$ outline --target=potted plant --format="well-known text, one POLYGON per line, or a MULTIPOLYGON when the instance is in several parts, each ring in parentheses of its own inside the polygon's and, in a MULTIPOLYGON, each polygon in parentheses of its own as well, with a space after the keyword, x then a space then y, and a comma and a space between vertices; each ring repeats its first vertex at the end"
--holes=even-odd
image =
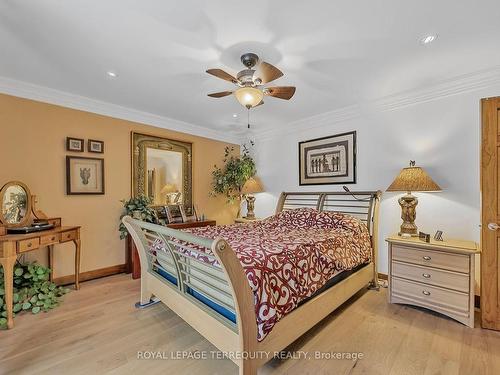
MULTIPOLYGON (((152 223, 157 223, 158 218, 154 209, 150 207, 152 199, 142 194, 141 196, 127 200, 122 200, 124 208, 124 213, 120 216, 120 220, 127 215, 139 220, 152 223)), ((124 224, 120 221, 119 229, 120 233, 120 239, 126 239, 128 232, 124 224)))
POLYGON ((237 200, 241 200, 242 196, 241 191, 243 186, 247 180, 256 174, 256 167, 255 162, 251 156, 250 151, 246 145, 242 145, 242 151, 240 155, 234 155, 234 147, 226 147, 223 161, 225 166, 218 168, 216 164, 212 173, 213 178, 212 185, 212 191, 211 193, 213 196, 221 194, 226 195, 228 203, 233 203, 237 200))
MULTIPOLYGON (((35 315, 41 311, 46 312, 56 307, 60 304, 62 296, 70 291, 69 289, 58 286, 49 280, 50 269, 37 263, 22 263, 18 262, 14 267, 13 310, 14 314, 28 311, 35 315)), ((4 282, 4 273, 3 268, 0 268, 0 329, 6 328, 7 322, 7 318, 4 282)))

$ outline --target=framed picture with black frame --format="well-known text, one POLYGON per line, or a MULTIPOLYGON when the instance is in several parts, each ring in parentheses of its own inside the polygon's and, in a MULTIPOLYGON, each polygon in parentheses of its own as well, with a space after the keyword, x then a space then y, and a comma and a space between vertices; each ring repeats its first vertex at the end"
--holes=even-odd
POLYGON ((71 137, 67 137, 66 140, 66 150, 72 152, 84 152, 84 139, 77 138, 71 137))
POLYGON ((299 156, 299 185, 355 184, 356 182, 356 131, 344 133, 320 138, 299 142, 298 146, 299 156))
POLYGON ((90 139, 88 141, 88 147, 87 145, 88 152, 95 153, 104 153, 104 142, 102 141, 90 139))
POLYGON ((105 194, 104 169, 104 159, 100 158, 81 157, 73 156, 66 156, 66 189, 68 195, 101 195, 105 194))

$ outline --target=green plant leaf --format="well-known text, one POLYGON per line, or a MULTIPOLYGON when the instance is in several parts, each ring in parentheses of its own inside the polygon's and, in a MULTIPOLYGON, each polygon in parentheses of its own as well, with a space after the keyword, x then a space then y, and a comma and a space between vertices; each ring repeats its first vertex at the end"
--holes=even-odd
POLYGON ((14 272, 15 277, 16 276, 20 276, 23 275, 24 271, 23 272, 23 268, 19 267, 20 268, 16 268, 14 272))
POLYGON ((33 306, 32 313, 34 314, 38 314, 40 312, 41 308, 39 306, 35 306, 34 308, 33 306))
POLYGON ((27 310, 32 307, 31 303, 27 302, 24 302, 22 305, 22 310, 27 310))
POLYGON ((15 303, 13 306, 13 312, 15 313, 19 312, 22 308, 22 305, 19 303, 15 303))

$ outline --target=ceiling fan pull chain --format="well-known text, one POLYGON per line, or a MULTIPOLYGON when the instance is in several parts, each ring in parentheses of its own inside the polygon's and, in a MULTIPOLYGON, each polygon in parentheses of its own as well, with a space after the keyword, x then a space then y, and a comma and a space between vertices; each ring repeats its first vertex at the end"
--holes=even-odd
POLYGON ((250 123, 249 119, 250 109, 251 108, 247 107, 247 128, 250 129, 250 123))

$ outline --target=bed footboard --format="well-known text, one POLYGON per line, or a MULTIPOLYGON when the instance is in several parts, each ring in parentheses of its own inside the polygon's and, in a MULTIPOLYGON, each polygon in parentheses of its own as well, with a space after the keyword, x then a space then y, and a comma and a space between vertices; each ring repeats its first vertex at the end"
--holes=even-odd
MULTIPOLYGON (((162 226, 141 221, 125 216, 122 220, 132 237, 138 250, 141 266, 141 304, 147 304, 153 295, 159 299, 222 351, 254 351, 257 344, 257 329, 254 310, 253 295, 241 264, 227 242, 220 238, 210 239, 162 226), (204 253, 203 248, 211 250, 204 253)), ((240 367, 244 367, 246 363, 233 359, 240 367)))

